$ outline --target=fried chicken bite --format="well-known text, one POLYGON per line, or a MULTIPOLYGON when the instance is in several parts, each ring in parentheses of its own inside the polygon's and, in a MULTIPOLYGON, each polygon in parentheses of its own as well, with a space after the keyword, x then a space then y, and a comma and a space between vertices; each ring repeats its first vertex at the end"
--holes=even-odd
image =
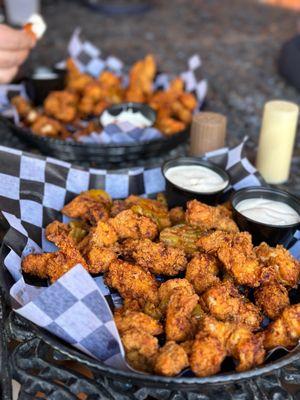
POLYGON ((48 265, 50 260, 56 257, 56 253, 42 253, 40 254, 30 254, 23 259, 22 262, 21 267, 24 272, 42 279, 44 279, 48 278, 48 265))
POLYGON ((187 203, 186 220, 187 223, 193 226, 195 226, 203 230, 208 230, 212 229, 221 230, 234 233, 239 232, 239 230, 235 222, 220 208, 207 205, 196 200, 192 200, 187 203))
POLYGON ((112 205, 110 212, 110 215, 112 218, 119 214, 122 211, 129 209, 129 205, 126 204, 125 200, 113 200, 112 205))
POLYGON ((41 136, 54 137, 65 138, 69 135, 67 131, 61 123, 52 118, 48 117, 44 115, 39 115, 35 120, 31 126, 31 128, 32 132, 36 134, 41 136))
POLYGON ((126 93, 126 100, 136 102, 145 102, 147 98, 152 92, 153 81, 156 71, 156 64, 153 55, 147 55, 144 59, 137 61, 132 67, 129 73, 129 85, 128 89, 126 93))
POLYGON ((206 311, 216 318, 222 321, 229 321, 237 323, 241 323, 247 325, 250 329, 255 330, 259 329, 262 321, 262 317, 258 308, 239 292, 237 288, 230 282, 226 280, 226 282, 216 284, 207 290, 201 297, 201 301, 200 303, 204 310, 206 311))
POLYGON ((161 117, 163 118, 158 117, 155 126, 162 132, 167 136, 171 136, 179 132, 182 132, 186 127, 186 125, 181 121, 179 121, 171 117, 161 117))
POLYGON ((300 263, 291 255, 289 251, 285 249, 282 245, 278 245, 274 248, 270 247, 266 243, 262 243, 257 247, 255 249, 257 256, 264 267, 262 271, 262 281, 266 281, 275 280, 285 286, 291 287, 295 287, 298 283, 300 278, 300 263))
POLYGON ((145 372, 153 372, 153 367, 158 350, 158 342, 157 338, 148 333, 138 329, 127 329, 121 337, 122 342, 126 353, 126 358, 128 362, 134 369, 145 372))
POLYGON ((117 233, 113 227, 113 226, 106 222, 99 220, 101 221, 98 221, 96 226, 91 231, 91 237, 90 239, 92 244, 102 248, 102 246, 106 247, 114 245, 118 240, 118 236, 117 233))
POLYGON ((167 205, 158 200, 153 199, 143 198, 134 195, 130 195, 125 201, 125 202, 130 208, 136 214, 150 218, 154 222, 156 223, 160 231, 165 228, 170 226, 171 224, 169 216, 168 209, 167 205))
POLYGON ((16 95, 18 96, 14 96, 11 100, 11 104, 15 107, 17 112, 19 116, 24 123, 28 125, 32 125, 38 118, 39 116, 39 112, 32 106, 31 102, 30 102, 20 95, 16 95))
POLYGON ((85 258, 88 264, 88 269, 91 274, 97 274, 107 272, 110 264, 118 259, 119 250, 117 246, 109 247, 105 247, 91 246, 89 250, 86 253, 85 258))
POLYGON ((121 335, 125 332, 130 329, 134 329, 141 330, 150 334, 151 335, 156 336, 162 333, 163 331, 162 325, 159 322, 148 315, 142 312, 138 311, 124 310, 122 308, 116 310, 114 314, 114 319, 117 326, 118 330, 121 335))
POLYGON ((200 229, 184 224, 180 224, 167 228, 163 229, 160 234, 160 241, 164 243, 169 246, 183 250, 188 256, 192 256, 198 249, 197 242, 202 233, 200 229))
POLYGON ((167 306, 166 315, 165 329, 167 340, 178 342, 186 341, 187 340, 193 338, 197 328, 197 320, 193 316, 193 311, 197 305, 199 298, 196 294, 187 294, 185 290, 176 289, 173 293, 170 298, 167 306))
POLYGON ((283 309, 287 307, 290 303, 287 289, 282 285, 276 282, 263 283, 259 288, 255 289, 254 295, 255 299, 255 303, 262 311, 265 315, 271 319, 275 319, 282 313, 283 309))
POLYGON ((179 249, 167 246, 160 242, 155 243, 148 239, 134 240, 136 239, 128 239, 123 244, 123 253, 127 258, 132 259, 141 267, 155 274, 170 276, 175 276, 186 269, 187 262, 184 251, 179 249))
POLYGON ((100 220, 107 221, 109 217, 109 211, 111 204, 111 200, 109 196, 106 192, 102 190, 93 189, 88 191, 84 192, 77 196, 69 203, 62 208, 62 213, 71 218, 80 218, 88 222, 92 225, 94 225, 100 220))
POLYGON ((155 239, 158 234, 158 228, 155 222, 154 222, 149 218, 145 216, 139 215, 135 213, 131 210, 124 210, 119 213, 113 218, 109 219, 109 223, 115 230, 120 240, 129 239, 143 239, 141 238, 155 239))
POLYGON ((282 346, 287 348, 291 348, 295 346, 298 342, 300 338, 300 304, 296 304, 287 307, 283 310, 282 315, 278 317, 275 321, 270 324, 265 331, 264 345, 267 350, 273 349, 278 346, 282 346))
POLYGON ((217 259, 212 255, 203 253, 199 253, 193 257, 187 266, 185 278, 192 284, 197 294, 201 294, 211 287, 220 282, 218 277, 219 269, 219 263, 217 259))
POLYGON ((150 302, 154 304, 158 304, 158 283, 152 275, 139 266, 120 260, 116 260, 110 264, 108 271, 105 276, 105 281, 108 286, 117 290, 124 299, 135 299, 143 306, 146 302, 150 302))
POLYGON ((75 119, 77 111, 78 97, 76 94, 66 90, 62 91, 54 91, 50 93, 47 97, 44 102, 44 107, 45 113, 51 117, 53 117, 60 121, 64 123, 70 123, 75 119))
POLYGON ((155 361, 154 368, 155 372, 160 375, 169 376, 173 376, 177 375, 185 368, 189 365, 188 357, 182 346, 178 345, 175 341, 168 341, 159 351, 155 361))
POLYGON ((195 292, 193 286, 189 283, 187 279, 182 278, 176 278, 174 279, 170 279, 165 282, 163 282, 160 286, 158 290, 159 304, 159 306, 163 313, 165 313, 172 294, 176 291, 178 290, 182 293, 186 293, 187 295, 191 295, 195 294, 195 292))

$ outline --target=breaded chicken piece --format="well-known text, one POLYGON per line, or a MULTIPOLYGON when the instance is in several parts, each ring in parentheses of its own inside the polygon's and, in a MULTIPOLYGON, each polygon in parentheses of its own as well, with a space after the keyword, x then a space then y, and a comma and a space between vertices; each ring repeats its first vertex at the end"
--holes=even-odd
POLYGON ((59 279, 63 275, 75 266, 75 265, 80 264, 88 271, 88 266, 87 264, 76 248, 70 246, 68 251, 59 251, 53 254, 57 255, 49 260, 47 270, 47 274, 49 278, 52 283, 59 279))
POLYGON ((262 311, 265 315, 271 319, 276 319, 282 313, 283 309, 287 307, 290 303, 287 289, 282 285, 276 282, 272 282, 268 283, 265 283, 261 286, 255 290, 254 295, 255 299, 255 303, 262 311))
POLYGON ((263 242, 259 246, 255 248, 256 253, 260 261, 264 266, 262 273, 262 281, 267 280, 265 281, 275 280, 285 286, 291 287, 295 287, 298 283, 300 278, 300 263, 281 245, 277 245, 274 249, 263 242))
POLYGON ((104 191, 100 190, 88 190, 90 191, 83 192, 72 200, 72 201, 63 207, 62 212, 65 215, 71 218, 80 218, 88 222, 92 225, 96 225, 99 220, 103 221, 107 221, 109 217, 109 210, 111 202, 108 196, 104 191))
POLYGON ((193 343, 192 352, 190 356, 190 366, 192 370, 196 376, 201 377, 213 375, 219 372, 221 368, 221 365, 227 354, 226 349, 219 340, 215 337, 207 335, 203 335, 199 333, 193 343))
POLYGON ((197 305, 199 298, 196 294, 187 294, 185 290, 178 289, 173 292, 170 298, 169 302, 167 306, 166 316, 165 329, 167 340, 173 340, 171 341, 181 342, 193 338, 195 333, 196 325, 196 320, 192 316, 193 311, 197 305))
POLYGON ((221 230, 229 232, 240 232, 235 222, 226 214, 222 208, 218 207, 213 207, 195 200, 187 202, 186 221, 189 224, 198 227, 203 230, 208 230, 212 229, 221 230))
POLYGON ((158 200, 146 198, 142 198, 138 196, 132 195, 125 199, 125 202, 130 208, 133 212, 139 215, 150 218, 154 222, 155 222, 159 229, 160 230, 170 226, 171 224, 168 210, 167 205, 158 200))
POLYGON ((123 253, 126 258, 132 259, 141 267, 155 274, 170 276, 175 276, 186 269, 187 262, 184 251, 179 249, 167 246, 160 242, 159 243, 155 243, 148 239, 139 240, 129 239, 123 243, 123 253))
POLYGON ((116 217, 110 219, 109 224, 114 228, 117 233, 118 237, 122 240, 131 238, 132 239, 140 239, 147 238, 151 240, 156 238, 158 234, 158 228, 155 222, 153 222, 150 218, 138 215, 131 210, 125 210, 116 215, 116 217))
POLYGON ((260 333, 256 334, 252 333, 250 329, 246 326, 233 323, 216 321, 213 317, 207 316, 202 320, 202 324, 194 342, 190 359, 191 368, 197 376, 207 376, 219 372, 221 368, 221 364, 226 356, 232 356, 237 363, 236 370, 240 372, 254 367, 263 363, 265 356, 265 351, 263 345, 263 337, 260 333))
POLYGON ((111 224, 108 223, 100 220, 97 224, 94 229, 91 230, 92 234, 90 239, 92 244, 99 247, 108 247, 113 245, 118 241, 118 237, 117 233, 111 224))
POLYGON ((192 348, 193 346, 194 340, 189 340, 182 342, 179 344, 184 350, 188 357, 189 358, 192 352, 192 348))
POLYGON ((291 348, 297 344, 300 338, 300 304, 296 304, 288 307, 283 310, 282 315, 269 325, 265 331, 264 347, 268 350, 274 348, 277 346, 282 346, 287 348, 291 348))
POLYGON ((246 285, 252 287, 256 287, 260 285, 261 277, 262 267, 257 258, 253 248, 251 235, 247 232, 242 232, 234 234, 232 233, 224 233, 217 231, 203 236, 198 241, 198 246, 206 252, 216 254, 226 271, 233 276, 236 282, 241 285, 246 285))
POLYGON ((181 249, 189 256, 193 255, 198 249, 197 242, 202 233, 202 231, 198 228, 193 227, 185 224, 180 224, 167 228, 163 229, 160 233, 160 241, 168 245, 176 248, 181 249))
POLYGON ((220 281, 218 277, 219 269, 219 263, 217 259, 212 255, 203 253, 199 253, 193 257, 187 266, 185 278, 192 284, 197 294, 201 294, 211 287, 218 283, 220 281))
POLYGON ((45 113, 54 118, 64 123, 70 123, 75 119, 77 111, 78 97, 74 92, 67 91, 66 89, 62 91, 52 91, 47 97, 44 102, 44 107, 45 113))
POLYGON ((173 376, 177 375, 185 368, 189 365, 188 357, 182 346, 178 345, 175 341, 168 341, 159 351, 155 361, 154 369, 157 374, 167 376, 173 376))
POLYGON ((187 279, 186 279, 174 278, 176 279, 171 279, 166 281, 161 284, 158 290, 159 303, 159 307, 164 314, 166 310, 171 296, 176 290, 181 290, 179 291, 184 292, 188 295, 192 295, 196 293, 195 292, 193 286, 189 283, 187 279))
POLYGON ((137 265, 134 265, 120 260, 116 260, 110 264, 109 269, 105 277, 105 281, 108 286, 117 290, 124 299, 134 299, 138 300, 140 304, 144 305, 147 301, 158 305, 158 286, 157 282, 153 276, 137 265))
POLYGON ((121 335, 129 329, 136 329, 141 330, 150 334, 156 336, 164 332, 161 324, 156 320, 142 312, 138 311, 123 310, 123 308, 116 310, 114 314, 114 320, 117 326, 118 330, 121 335))
POLYGON ((181 207, 175 207, 169 210, 169 216, 171 223, 172 226, 185 223, 185 212, 183 208, 181 207))
POLYGON ((22 262, 22 270, 26 273, 36 276, 42 279, 44 279, 48 278, 48 265, 50 260, 56 257, 56 253, 43 253, 39 254, 30 254, 23 259, 22 262))
POLYGON ((204 310, 208 312, 216 318, 222 321, 229 321, 237 323, 243 323, 253 330, 259 329, 262 319, 259 309, 245 297, 239 293, 238 289, 230 282, 226 280, 226 282, 217 284, 206 291, 201 297, 201 301, 200 303, 204 310))
POLYGON ((97 274, 102 273, 107 271, 111 263, 117 260, 118 256, 118 246, 109 247, 105 247, 91 246, 85 255, 86 260, 88 264, 88 269, 91 274, 97 274))
POLYGON ((113 218, 114 217, 122 211, 129 209, 131 207, 124 201, 126 200, 113 200, 112 205, 110 212, 110 216, 113 218))
POLYGON ((142 330, 134 329, 127 329, 121 337, 122 342, 125 350, 127 362, 134 368, 140 371, 148 372, 152 372, 155 360, 158 350, 158 342, 157 338, 146 332, 142 330))

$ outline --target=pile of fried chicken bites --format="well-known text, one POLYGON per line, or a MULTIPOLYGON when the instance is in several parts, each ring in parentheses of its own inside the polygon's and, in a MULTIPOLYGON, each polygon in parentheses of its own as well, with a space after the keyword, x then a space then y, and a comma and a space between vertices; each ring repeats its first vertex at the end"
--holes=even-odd
POLYGON ((167 90, 153 90, 153 84, 157 69, 155 58, 151 55, 147 55, 144 59, 137 61, 132 67, 129 73, 129 83, 127 87, 123 86, 122 79, 111 71, 103 71, 97 79, 88 74, 80 72, 71 58, 67 62, 67 82, 65 90, 51 92, 45 100, 42 110, 35 108, 31 103, 21 96, 15 96, 11 101, 18 113, 23 124, 30 128, 32 132, 38 135, 63 139, 70 138, 76 140, 93 132, 101 132, 102 128, 98 120, 90 118, 98 116, 107 108, 112 105, 127 102, 146 103, 156 111, 157 115, 155 126, 167 137, 184 130, 191 122, 193 112, 198 104, 194 95, 184 91, 184 81, 178 77, 172 80, 167 90), (89 119, 88 123, 82 122, 89 119))
POLYGON ((133 368, 145 372, 168 376, 175 376, 188 366, 198 378, 218 373, 225 358, 232 357, 237 371, 245 371, 264 363, 267 351, 279 346, 294 348, 300 337, 300 304, 290 305, 289 290, 298 286, 300 265, 285 248, 279 245, 273 248, 264 243, 253 248, 249 232, 240 232, 232 217, 229 205, 211 207, 196 200, 188 201, 186 211, 178 207, 169 210, 163 195, 158 195, 156 200, 142 198, 132 195, 124 200, 112 200, 107 193, 101 190, 93 189, 80 194, 62 209, 62 213, 74 220, 68 223, 52 222, 46 229, 46 237, 59 248, 55 253, 31 254, 23 259, 22 268, 25 272, 54 282, 78 262, 91 274, 105 273, 105 284, 119 292, 123 300, 123 307, 115 309, 114 317, 126 354, 127 361, 133 368), (264 329, 261 324, 267 318, 271 321, 264 329))

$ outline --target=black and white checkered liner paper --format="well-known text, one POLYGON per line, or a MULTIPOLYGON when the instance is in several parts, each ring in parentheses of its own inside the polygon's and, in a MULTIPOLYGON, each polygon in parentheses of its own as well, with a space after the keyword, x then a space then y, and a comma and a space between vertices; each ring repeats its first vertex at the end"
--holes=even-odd
MULTIPOLYGON (((107 70, 114 72, 122 78, 125 87, 128 82, 128 76, 124 70, 124 65, 122 61, 116 57, 112 56, 104 57, 100 50, 89 41, 81 39, 80 34, 80 29, 75 29, 68 46, 68 52, 80 70, 97 78, 102 71, 107 70)), ((86 136, 81 137, 79 141, 86 143, 113 144, 135 143, 164 138, 164 136, 157 128, 139 128, 127 122, 116 124, 109 124, 101 133, 97 132, 93 132, 86 136)), ((207 81, 203 78, 201 68, 202 63, 199 55, 193 55, 188 61, 187 70, 179 74, 185 83, 185 90, 194 94, 198 101, 197 110, 201 109, 207 93, 207 81)), ((0 114, 9 117, 14 117, 15 124, 19 124, 19 118, 16 112, 10 105, 10 100, 14 95, 21 94, 26 97, 25 87, 21 84, 19 85, 0 85, 0 114)), ((158 74, 154 82, 154 89, 167 89, 172 78, 169 74, 162 73, 158 74)), ((64 62, 58 64, 64 66, 64 62)))
MULTIPOLYGON (((36 324, 44 328, 84 352, 112 366, 123 369, 127 368, 124 359, 124 354, 118 333, 113 320, 110 305, 120 305, 121 300, 118 294, 113 292, 105 285, 101 276, 96 278, 91 277, 81 265, 76 265, 51 286, 45 287, 37 287, 27 284, 22 277, 21 268, 21 259, 30 253, 55 251, 55 246, 46 240, 44 233, 46 227, 52 220, 68 221, 60 212, 61 208, 79 193, 92 188, 103 188, 114 198, 123 198, 133 194, 150 197, 164 190, 166 184, 159 168, 146 169, 142 168, 114 171, 81 168, 52 158, 37 156, 9 148, 0 147, 0 209, 10 227, 4 238, 4 244, 8 251, 3 267, 8 269, 15 282, 10 291, 11 296, 18 305, 15 311, 36 324)), ((225 148, 207 154, 206 158, 227 170, 231 178, 232 190, 236 190, 244 187, 263 184, 263 181, 255 169, 243 155, 244 142, 232 149, 225 148)), ((300 245, 296 238, 290 251, 298 258, 300 253, 300 245)))

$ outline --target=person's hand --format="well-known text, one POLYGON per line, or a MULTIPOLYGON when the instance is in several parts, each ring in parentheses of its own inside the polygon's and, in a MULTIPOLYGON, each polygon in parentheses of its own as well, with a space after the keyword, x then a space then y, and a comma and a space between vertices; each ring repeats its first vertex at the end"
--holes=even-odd
POLYGON ((31 49, 35 44, 35 39, 22 30, 18 30, 11 28, 6 25, 0 24, 0 83, 7 83, 11 81, 16 74, 18 70, 20 65, 25 61, 31 49))

